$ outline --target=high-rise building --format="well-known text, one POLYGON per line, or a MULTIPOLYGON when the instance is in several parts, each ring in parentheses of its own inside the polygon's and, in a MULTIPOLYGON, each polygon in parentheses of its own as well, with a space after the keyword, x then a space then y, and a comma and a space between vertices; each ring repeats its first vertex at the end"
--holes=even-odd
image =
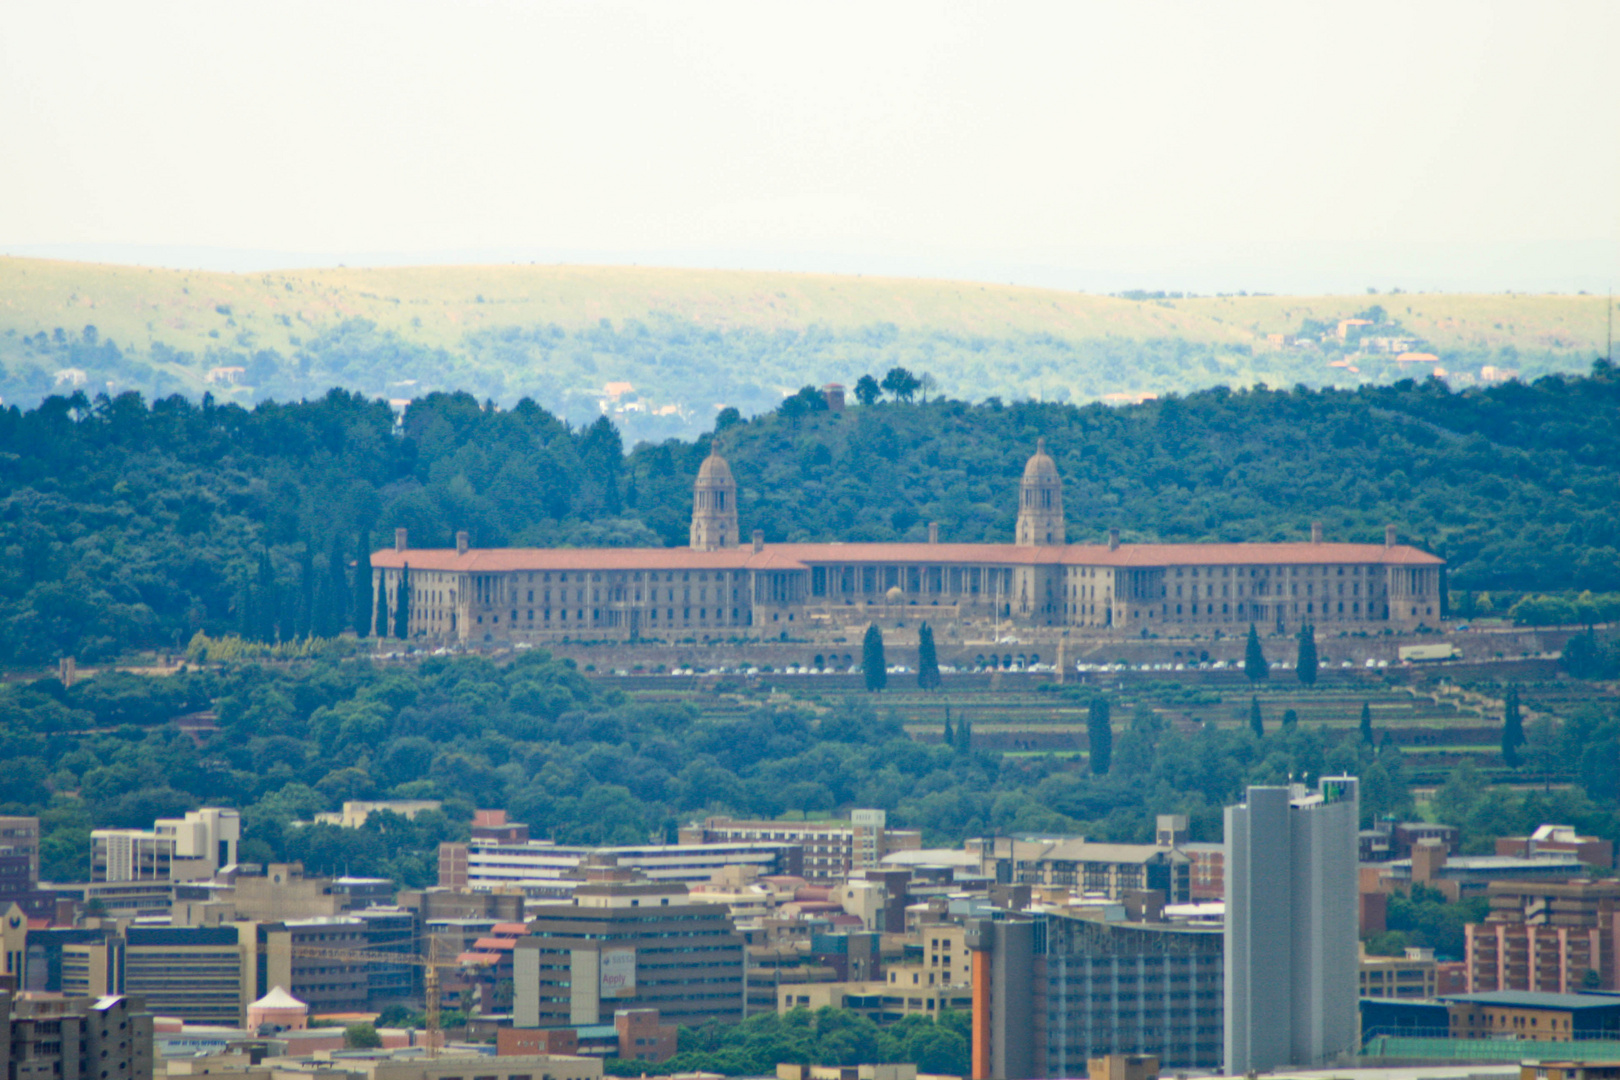
POLYGON ((100 829, 92 831, 92 882, 155 881, 190 881, 214 876, 221 869, 236 863, 241 831, 240 814, 234 809, 204 808, 175 819, 157 819, 152 830, 124 829, 100 829))
POLYGON ((4 911, 13 903, 19 904, 28 917, 49 918, 54 910, 54 894, 38 888, 40 823, 36 817, 0 816, 0 912, 4 911))
POLYGON ((323 916, 256 925, 257 944, 262 953, 257 966, 255 992, 261 995, 279 985, 317 1012, 346 1012, 366 1010, 370 988, 370 964, 342 954, 369 949, 367 924, 356 916, 323 916), (312 950, 326 950, 326 956, 312 954, 312 950))
POLYGON ((153 1022, 142 1001, 125 997, 33 997, 0 990, 0 1076, 15 1080, 153 1080, 153 1022))
POLYGON ((121 932, 111 931, 98 940, 68 943, 63 946, 61 988, 66 994, 93 997, 126 993, 137 996, 155 1013, 195 1023, 240 1025, 253 998, 252 924, 232 924, 213 927, 126 927, 121 932))
POLYGON ((1315 793, 1300 785, 1249 788, 1245 802, 1225 810, 1225 1070, 1230 1076, 1280 1066, 1321 1066, 1355 1049, 1357 1037, 1358 955, 1357 886, 1358 781, 1343 776, 1321 778, 1315 793))
POLYGON ((964 943, 970 952, 974 1040, 972 1074, 976 1080, 1079 1076, 1090 1059, 1116 1053, 1153 1055, 1168 1068, 1210 1071, 1222 1061, 1222 935, 1219 929, 1153 922, 1113 922, 1049 912, 1031 915, 997 912, 994 918, 968 920, 964 943))
POLYGON ((1488 890, 1491 910, 1485 922, 1465 927, 1468 992, 1511 991, 1575 993, 1583 989, 1615 989, 1620 976, 1615 954, 1620 935, 1620 879, 1555 882, 1519 881, 1490 883, 1488 890))
POLYGON ((530 935, 518 940, 514 949, 514 1027, 545 1028, 607 1023, 618 1009, 655 1008, 668 1022, 695 1027, 710 1020, 734 1022, 742 1019, 744 1002, 744 943, 724 905, 691 902, 685 884, 651 881, 635 870, 597 864, 586 868, 587 881, 574 891, 574 903, 542 906, 530 924, 530 935))

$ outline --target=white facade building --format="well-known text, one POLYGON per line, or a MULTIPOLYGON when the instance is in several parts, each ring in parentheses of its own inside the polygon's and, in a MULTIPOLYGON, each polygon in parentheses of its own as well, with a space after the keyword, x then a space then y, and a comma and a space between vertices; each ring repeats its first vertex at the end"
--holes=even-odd
POLYGON ((1225 1072, 1232 1076, 1284 1066, 1321 1067, 1356 1049, 1358 1010, 1357 832, 1359 823, 1358 780, 1350 777, 1323 777, 1309 795, 1304 786, 1248 788, 1246 802, 1225 810, 1225 1072))
POLYGON ((118 882, 135 881, 184 881, 211 878, 221 869, 236 863, 241 831, 240 814, 234 809, 202 808, 175 819, 158 819, 151 830, 123 829, 92 830, 92 881, 118 882))

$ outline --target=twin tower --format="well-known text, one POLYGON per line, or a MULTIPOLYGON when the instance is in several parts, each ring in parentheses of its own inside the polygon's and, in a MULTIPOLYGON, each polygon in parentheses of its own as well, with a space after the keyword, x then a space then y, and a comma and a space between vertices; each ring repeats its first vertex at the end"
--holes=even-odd
MULTIPOLYGON (((1020 485, 1019 506, 1016 525, 1016 544, 1020 546, 1059 546, 1066 542, 1061 478, 1042 438, 1038 440, 1036 452, 1027 462, 1020 485)), ((727 462, 711 446, 711 452, 701 465, 694 487, 694 500, 689 546, 695 550, 710 551, 737 548, 740 536, 735 481, 727 462)))

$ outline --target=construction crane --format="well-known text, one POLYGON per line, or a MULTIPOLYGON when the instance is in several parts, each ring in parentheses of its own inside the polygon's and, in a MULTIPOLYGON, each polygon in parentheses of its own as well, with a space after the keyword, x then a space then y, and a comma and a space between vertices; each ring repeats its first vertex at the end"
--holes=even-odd
MULTIPOLYGON (((428 1055, 432 1059, 438 1056, 441 1040, 439 970, 460 967, 459 960, 443 960, 438 957, 439 938, 429 936, 429 957, 425 958, 414 954, 289 944, 286 948, 291 957, 307 959, 321 959, 363 964, 383 964, 424 968, 425 1023, 428 1055)), ((260 952, 269 952, 269 946, 261 943, 260 952)))

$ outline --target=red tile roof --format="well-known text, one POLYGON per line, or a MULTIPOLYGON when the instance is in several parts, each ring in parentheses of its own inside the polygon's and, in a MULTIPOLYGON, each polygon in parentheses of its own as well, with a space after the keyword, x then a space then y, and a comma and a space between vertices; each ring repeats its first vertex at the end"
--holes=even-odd
POLYGON ((1116 550, 1101 544, 1030 547, 1011 544, 923 543, 773 543, 756 553, 751 546, 715 551, 698 551, 688 548, 530 548, 470 549, 464 553, 450 549, 383 550, 372 555, 372 566, 394 570, 407 563, 415 570, 466 572, 642 570, 801 570, 812 564, 1071 565, 1130 568, 1137 567, 1225 565, 1307 565, 1338 564, 1440 566, 1445 560, 1409 546, 1386 547, 1382 544, 1296 543, 1121 544, 1116 550))

